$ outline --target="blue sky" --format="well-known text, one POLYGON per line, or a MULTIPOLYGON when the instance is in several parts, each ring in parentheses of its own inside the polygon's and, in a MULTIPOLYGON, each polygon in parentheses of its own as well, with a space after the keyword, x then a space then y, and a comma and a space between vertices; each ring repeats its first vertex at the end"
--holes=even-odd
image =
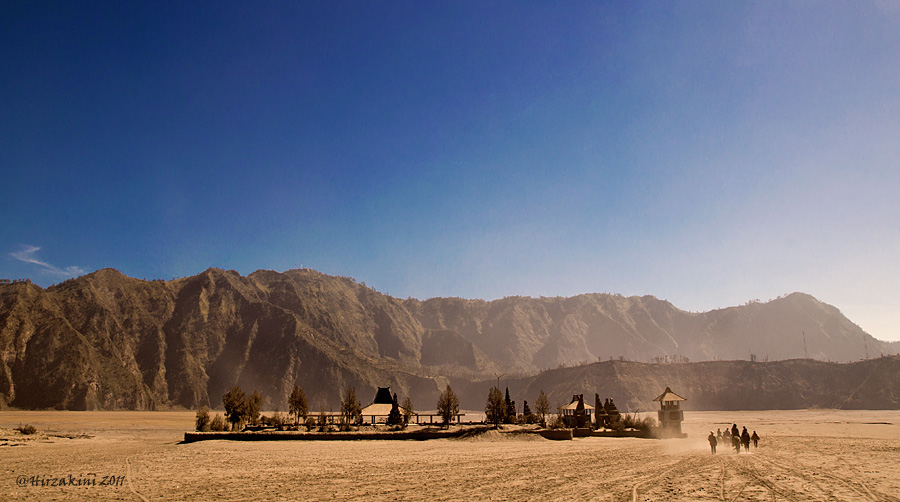
POLYGON ((85 4, 6 2, 0 22, 0 167, 2 171, 0 277, 27 277, 44 286, 107 266, 146 280, 192 275, 213 266, 242 272, 310 267, 331 274, 347 275, 398 298, 445 296, 492 299, 510 295, 565 296, 594 292, 659 296, 686 310, 704 311, 803 290, 835 306, 876 338, 900 341, 900 2, 575 2, 563 9, 545 2, 466 2, 424 6, 420 2, 202 3, 92 2, 85 4))

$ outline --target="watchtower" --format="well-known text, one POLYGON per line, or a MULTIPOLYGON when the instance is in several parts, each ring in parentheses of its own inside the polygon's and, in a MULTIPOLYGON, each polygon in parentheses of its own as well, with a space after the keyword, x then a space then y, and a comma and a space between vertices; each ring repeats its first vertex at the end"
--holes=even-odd
POLYGON ((687 400, 676 394, 667 386, 664 393, 653 400, 660 403, 660 409, 658 412, 658 419, 660 423, 661 431, 663 437, 685 437, 681 431, 681 424, 684 420, 683 416, 683 412, 680 408, 680 402, 687 400))

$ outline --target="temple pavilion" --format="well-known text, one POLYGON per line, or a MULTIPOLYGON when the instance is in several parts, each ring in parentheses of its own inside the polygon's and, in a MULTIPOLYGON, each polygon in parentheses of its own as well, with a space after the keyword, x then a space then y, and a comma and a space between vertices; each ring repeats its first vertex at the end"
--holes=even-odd
POLYGON ((396 395, 392 395, 390 391, 390 387, 379 387, 374 398, 372 403, 361 410, 361 414, 363 421, 367 421, 372 424, 381 423, 387 423, 393 407, 396 406, 401 417, 404 413, 405 409, 397 405, 396 400, 396 395))
POLYGON ((593 406, 585 404, 583 398, 583 394, 575 394, 570 403, 561 407, 563 419, 567 427, 576 427, 580 428, 587 427, 591 424, 593 415, 595 409, 593 406))

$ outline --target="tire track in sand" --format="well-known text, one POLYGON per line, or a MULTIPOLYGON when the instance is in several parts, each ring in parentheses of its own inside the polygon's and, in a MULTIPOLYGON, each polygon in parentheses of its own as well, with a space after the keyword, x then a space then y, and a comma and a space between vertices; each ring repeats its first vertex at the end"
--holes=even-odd
MULTIPOLYGON (((862 473, 854 466, 843 457, 838 457, 838 459, 845 468, 854 474, 854 476, 848 479, 844 480, 844 482, 849 483, 858 484, 869 496, 873 501, 900 501, 898 497, 878 492, 876 495, 865 481, 862 473)), ((831 477, 836 477, 835 475, 827 474, 831 477)))
POLYGON ((135 490, 132 484, 131 479, 130 461, 128 457, 126 457, 126 478, 128 485, 130 491, 138 497, 144 502, 149 502, 149 500, 135 490))
POLYGON ((721 471, 720 482, 720 494, 719 499, 725 502, 725 480, 727 475, 727 471, 726 466, 724 460, 720 460, 721 471))
MULTIPOLYGON (((665 485, 671 484, 672 477, 688 473, 696 476, 698 471, 703 467, 709 468, 710 460, 706 457, 695 457, 682 458, 664 466, 662 471, 656 471, 651 473, 643 479, 639 481, 632 486, 632 502, 638 502, 640 491, 648 486, 657 485, 661 488, 665 489, 665 485)), ((681 489, 680 483, 675 489, 677 490, 681 489)), ((675 494, 668 494, 667 497, 676 496, 675 494)))
POLYGON ((771 499, 776 500, 780 497, 788 501, 799 502, 806 500, 822 500, 817 497, 806 497, 808 490, 802 487, 797 491, 790 487, 789 483, 783 483, 784 486, 778 486, 777 482, 770 478, 779 478, 783 481, 793 478, 808 483, 809 481, 805 476, 792 472, 787 475, 783 469, 773 470, 774 464, 759 455, 752 458, 742 457, 736 462, 737 472, 749 478, 747 485, 753 485, 761 487, 766 490, 771 499))
POLYGON ((720 487, 719 499, 725 502, 734 502, 742 494, 744 489, 746 488, 750 481, 745 481, 734 495, 729 498, 726 498, 726 490, 727 468, 725 459, 720 460, 721 473, 719 481, 719 489, 720 487))
POLYGON ((658 477, 664 477, 676 470, 684 463, 680 460, 673 463, 670 468, 666 470, 661 473, 653 473, 649 476, 633 485, 632 490, 632 502, 638 502, 638 491, 641 486, 649 482, 654 480, 658 477))
MULTIPOLYGON (((798 459, 793 458, 788 462, 786 458, 777 460, 769 458, 769 463, 787 471, 810 480, 829 497, 838 500, 844 500, 841 496, 830 494, 828 490, 823 487, 819 481, 806 474, 810 472, 838 483, 835 487, 841 487, 853 493, 856 500, 862 498, 874 502, 899 500, 896 497, 881 493, 875 493, 864 481, 858 471, 846 462, 842 462, 847 469, 857 473, 857 477, 847 477, 836 474, 819 465, 810 465, 798 459)), ((837 490, 829 490, 833 492, 837 490)))
POLYGON ((889 499, 876 497, 868 488, 846 478, 829 473, 821 466, 812 466, 794 458, 788 459, 773 458, 769 455, 755 455, 741 458, 735 465, 738 474, 751 478, 751 486, 757 485, 769 491, 772 496, 798 502, 810 500, 818 501, 823 500, 835 501, 852 500, 870 500, 874 502, 889 499), (838 483, 825 483, 823 478, 838 483))

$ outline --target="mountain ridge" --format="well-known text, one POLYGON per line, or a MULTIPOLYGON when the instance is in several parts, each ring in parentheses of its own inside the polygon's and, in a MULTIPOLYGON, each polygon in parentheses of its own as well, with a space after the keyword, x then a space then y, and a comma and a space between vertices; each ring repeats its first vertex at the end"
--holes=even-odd
POLYGON ((764 303, 753 303, 701 313, 686 312, 659 298, 590 293, 566 298, 509 297, 492 301, 455 298, 397 299, 345 277, 330 276, 307 268, 278 272, 262 269, 245 276, 233 271, 211 268, 196 275, 167 281, 133 279, 114 269, 103 269, 44 289, 27 281, 0 285, 0 403, 26 408, 98 409, 150 409, 220 404, 221 395, 235 384, 260 390, 268 407, 283 408, 294 383, 303 385, 313 407, 339 407, 341 389, 354 384, 362 397, 387 384, 400 393, 429 403, 448 382, 464 387, 500 373, 537 377, 549 370, 615 359, 650 361, 656 358, 686 360, 746 359, 754 355, 760 360, 804 357, 849 362, 874 354, 895 352, 898 344, 875 340, 831 306, 799 292, 764 303))

